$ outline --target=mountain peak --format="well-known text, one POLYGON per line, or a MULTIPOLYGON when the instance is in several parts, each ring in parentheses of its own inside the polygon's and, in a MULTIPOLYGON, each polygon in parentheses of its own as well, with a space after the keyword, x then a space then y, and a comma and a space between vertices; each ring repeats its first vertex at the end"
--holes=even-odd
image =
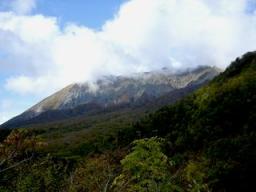
POLYGON ((15 124, 19 125, 19 122, 28 121, 45 113, 54 111, 61 112, 62 114, 69 110, 75 110, 78 106, 80 111, 82 106, 86 106, 83 110, 85 113, 99 107, 99 109, 128 105, 138 105, 141 103, 149 102, 166 94, 187 87, 200 85, 212 79, 219 74, 219 71, 212 67, 202 66, 193 70, 189 70, 182 73, 173 73, 173 71, 166 68, 162 70, 154 71, 143 73, 138 73, 128 76, 105 76, 92 83, 84 82, 86 83, 79 83, 72 84, 53 94, 29 109, 19 116, 9 121, 3 125, 15 124))

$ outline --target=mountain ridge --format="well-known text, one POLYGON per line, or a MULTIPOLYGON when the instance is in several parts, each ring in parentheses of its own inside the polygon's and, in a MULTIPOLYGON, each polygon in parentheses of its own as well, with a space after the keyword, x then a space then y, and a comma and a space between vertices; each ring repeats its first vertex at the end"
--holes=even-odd
MULTIPOLYGON (((212 79, 221 71, 215 67, 201 66, 193 70, 188 70, 182 73, 174 74, 171 70, 165 69, 158 71, 134 74, 131 76, 107 76, 98 80, 93 84, 85 83, 81 84, 72 84, 64 88, 52 95, 46 98, 20 115, 4 123, 1 127, 6 128, 19 126, 19 124, 24 125, 28 122, 40 123, 41 118, 42 122, 58 120, 102 111, 103 110, 124 107, 134 107, 150 103, 165 95, 173 95, 169 93, 174 93, 179 90, 187 90, 188 93, 208 81, 212 79)), ((176 97, 181 97, 186 94, 176 94, 176 97)))

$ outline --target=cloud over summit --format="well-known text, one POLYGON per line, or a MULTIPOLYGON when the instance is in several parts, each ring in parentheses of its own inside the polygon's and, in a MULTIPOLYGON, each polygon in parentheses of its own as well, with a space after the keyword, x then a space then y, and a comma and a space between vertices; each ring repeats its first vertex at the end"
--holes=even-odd
POLYGON ((256 14, 249 0, 238 0, 234 1, 226 0, 211 1, 207 0, 131 0, 122 5, 113 18, 107 21, 98 31, 84 26, 69 23, 60 28, 57 18, 38 14, 34 15, 29 14, 36 6, 35 1, 26 0, 28 7, 13 9, 4 12, 0 12, 0 71, 13 71, 6 79, 5 89, 23 94, 48 94, 73 82, 93 81, 102 75, 112 74, 117 75, 135 72, 152 70, 167 67, 178 70, 204 65, 215 65, 219 67, 225 67, 231 60, 245 52, 255 50, 256 40, 256 14))

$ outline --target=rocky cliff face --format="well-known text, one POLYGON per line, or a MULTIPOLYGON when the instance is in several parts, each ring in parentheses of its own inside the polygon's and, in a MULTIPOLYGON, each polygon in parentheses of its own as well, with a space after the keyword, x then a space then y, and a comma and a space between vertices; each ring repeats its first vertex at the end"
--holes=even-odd
POLYGON ((194 86, 198 86, 210 80, 219 74, 220 70, 213 67, 199 67, 199 68, 180 73, 174 73, 170 70, 164 69, 158 71, 141 73, 134 74, 130 76, 109 76, 103 77, 94 83, 72 84, 40 102, 20 115, 4 124, 3 127, 10 127, 13 125, 18 126, 21 122, 29 121, 40 116, 44 116, 45 112, 49 120, 51 121, 60 116, 68 118, 69 114, 76 115, 74 111, 78 111, 79 115, 92 111, 105 109, 106 108, 127 105, 138 105, 141 103, 145 103, 150 102, 167 94, 173 93, 184 88, 194 86), (65 115, 60 115, 60 113, 65 115))

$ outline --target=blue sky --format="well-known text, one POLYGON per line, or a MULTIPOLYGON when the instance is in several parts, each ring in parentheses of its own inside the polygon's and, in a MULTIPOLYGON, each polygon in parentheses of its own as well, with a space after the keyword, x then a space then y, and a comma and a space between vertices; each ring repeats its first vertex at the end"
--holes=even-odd
MULTIPOLYGON (((41 14, 47 16, 56 17, 60 26, 62 27, 68 23, 74 23, 78 25, 82 25, 97 30, 99 30, 106 20, 113 18, 118 11, 121 4, 127 0, 37 0, 36 7, 28 14, 32 15, 41 14)), ((0 83, 1 87, 0 96, 0 123, 1 123, 14 116, 17 115, 27 109, 40 100, 46 96, 44 95, 31 95, 21 94, 11 91, 6 90, 4 86, 8 78, 12 76, 16 73, 14 68, 6 68, 6 70, 2 70, 0 74, 0 83)), ((0 11, 4 12, 11 11, 10 4, 11 0, 1 0, 0 5, 0 11)), ((8 54, 1 50, 0 55, 0 61, 4 62, 8 54)))
POLYGON ((126 0, 38 0, 38 6, 35 11, 42 14, 50 16, 54 16, 58 17, 61 23, 64 24, 67 22, 73 22, 79 25, 84 25, 91 28, 98 29, 104 24, 106 20, 112 18, 118 10, 120 6, 126 0))
POLYGON ((42 99, 72 83, 87 82, 92 83, 103 75, 128 75, 132 73, 154 70, 164 67, 179 71, 203 65, 217 66, 224 69, 232 60, 248 51, 256 50, 256 14, 255 10, 256 4, 254 0, 218 0, 214 1, 209 0, 104 0, 0 0, 0 123, 24 111, 42 99))

